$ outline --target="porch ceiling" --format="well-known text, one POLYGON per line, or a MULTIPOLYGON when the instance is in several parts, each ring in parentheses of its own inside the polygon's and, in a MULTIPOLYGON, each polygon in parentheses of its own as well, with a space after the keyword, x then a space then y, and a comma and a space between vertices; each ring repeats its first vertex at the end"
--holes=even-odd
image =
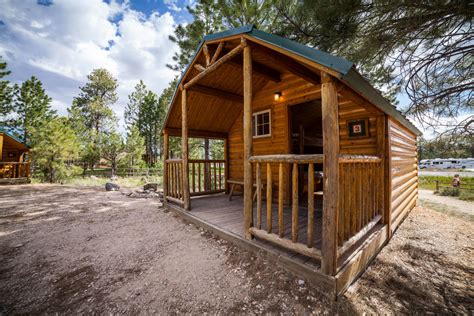
MULTIPOLYGON (((243 77, 242 54, 238 54, 234 58, 223 64, 210 74, 204 77, 196 84, 189 88, 188 97, 188 121, 189 135, 194 137, 193 132, 200 131, 214 133, 228 133, 243 109, 243 77)), ((253 73, 252 77, 254 94, 261 90, 268 82, 279 82, 282 75, 298 71, 309 77, 313 78, 313 83, 317 83, 319 79, 319 72, 301 64, 294 60, 277 52, 271 51, 272 56, 269 56, 269 49, 252 42, 253 73)), ((166 122, 165 129, 175 131, 169 135, 177 134, 181 127, 181 90, 176 95, 171 105, 166 122)), ((183 82, 187 82, 201 72, 199 68, 206 65, 206 58, 204 53, 200 52, 190 67, 183 82)), ((240 39, 226 42, 219 56, 225 55, 240 44, 240 39)), ((218 47, 218 43, 208 45, 209 55, 212 57, 218 47)))

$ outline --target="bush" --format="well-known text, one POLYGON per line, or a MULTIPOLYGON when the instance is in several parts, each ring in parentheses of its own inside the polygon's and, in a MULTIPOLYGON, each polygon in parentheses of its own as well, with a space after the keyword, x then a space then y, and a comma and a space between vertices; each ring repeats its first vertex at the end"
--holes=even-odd
POLYGON ((457 188, 444 188, 440 193, 441 196, 456 196, 456 197, 460 195, 460 190, 457 188))
POLYGON ((462 190, 460 194, 459 199, 466 201, 474 201, 474 192, 469 190, 462 190))

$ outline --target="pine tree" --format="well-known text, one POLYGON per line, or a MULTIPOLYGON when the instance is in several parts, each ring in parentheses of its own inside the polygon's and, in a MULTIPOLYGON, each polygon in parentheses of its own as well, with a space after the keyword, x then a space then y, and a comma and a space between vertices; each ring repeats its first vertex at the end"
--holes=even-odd
POLYGON ((110 72, 102 68, 92 70, 88 77, 88 81, 83 87, 79 87, 81 91, 78 97, 74 98, 72 106, 68 110, 70 120, 73 128, 81 141, 81 160, 83 164, 84 171, 88 168, 92 168, 99 162, 102 155, 102 139, 116 127, 117 121, 111 107, 118 99, 116 91, 118 87, 117 81, 110 72))
POLYGON ((101 141, 102 141, 101 147, 102 149, 102 157, 110 163, 112 172, 112 176, 116 174, 117 164, 119 157, 119 155, 123 153, 124 147, 122 136, 113 130, 111 133, 105 134, 101 141))
POLYGON ((7 76, 11 73, 7 68, 7 63, 2 61, 2 57, 0 55, 0 124, 6 124, 7 115, 11 112, 12 108, 13 90, 9 85, 9 81, 2 79, 7 76))
POLYGON ((41 82, 36 77, 32 76, 29 80, 25 81, 21 86, 15 85, 14 100, 12 107, 12 118, 8 120, 8 125, 14 128, 19 137, 27 144, 31 141, 33 130, 38 130, 47 122, 55 116, 55 111, 52 110, 50 105, 51 99, 44 90, 41 82))
POLYGON ((32 139, 35 144, 32 150, 32 155, 33 165, 41 172, 43 180, 50 182, 59 182, 77 173, 77 169, 74 167, 73 162, 78 156, 79 148, 78 141, 74 132, 69 123, 68 119, 64 117, 56 117, 47 121, 40 127, 34 127, 32 135, 32 139))
POLYGON ((143 160, 142 158, 145 152, 145 142, 143 137, 141 136, 137 126, 134 124, 127 134, 127 137, 125 146, 125 150, 126 154, 124 158, 124 162, 127 167, 131 168, 136 167, 140 167, 143 160))

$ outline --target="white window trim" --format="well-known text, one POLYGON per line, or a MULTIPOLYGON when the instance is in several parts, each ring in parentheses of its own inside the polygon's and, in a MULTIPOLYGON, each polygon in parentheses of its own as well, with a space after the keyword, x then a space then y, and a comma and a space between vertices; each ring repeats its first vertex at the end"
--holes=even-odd
POLYGON ((254 139, 259 138, 271 137, 272 133, 272 118, 271 109, 266 109, 268 110, 264 110, 252 113, 253 126, 252 126, 255 131, 257 130, 257 121, 256 116, 260 115, 261 114, 268 113, 269 115, 269 133, 267 134, 261 135, 257 135, 253 136, 254 139))

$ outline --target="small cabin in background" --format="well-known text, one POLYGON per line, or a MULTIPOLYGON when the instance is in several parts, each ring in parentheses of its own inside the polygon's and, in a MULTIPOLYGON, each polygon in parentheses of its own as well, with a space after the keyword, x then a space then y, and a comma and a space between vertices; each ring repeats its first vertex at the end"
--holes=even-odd
POLYGON ((164 205, 189 220, 210 230, 223 238, 263 251, 272 259, 319 286, 324 292, 334 296, 344 292, 377 254, 416 203, 418 194, 417 159, 417 135, 421 134, 409 121, 360 75, 351 62, 286 39, 247 26, 206 36, 200 44, 190 64, 182 76, 169 108, 163 129, 164 141, 164 205), (188 137, 220 139, 224 140, 224 160, 195 160, 188 157, 188 137), (181 136, 181 159, 168 159, 169 136, 181 136), (234 196, 239 191, 243 196, 234 196))
POLYGON ((5 128, 0 127, 0 184, 15 184, 28 183, 30 180, 30 163, 28 159, 28 156, 30 148, 23 142, 11 133, 5 128))

